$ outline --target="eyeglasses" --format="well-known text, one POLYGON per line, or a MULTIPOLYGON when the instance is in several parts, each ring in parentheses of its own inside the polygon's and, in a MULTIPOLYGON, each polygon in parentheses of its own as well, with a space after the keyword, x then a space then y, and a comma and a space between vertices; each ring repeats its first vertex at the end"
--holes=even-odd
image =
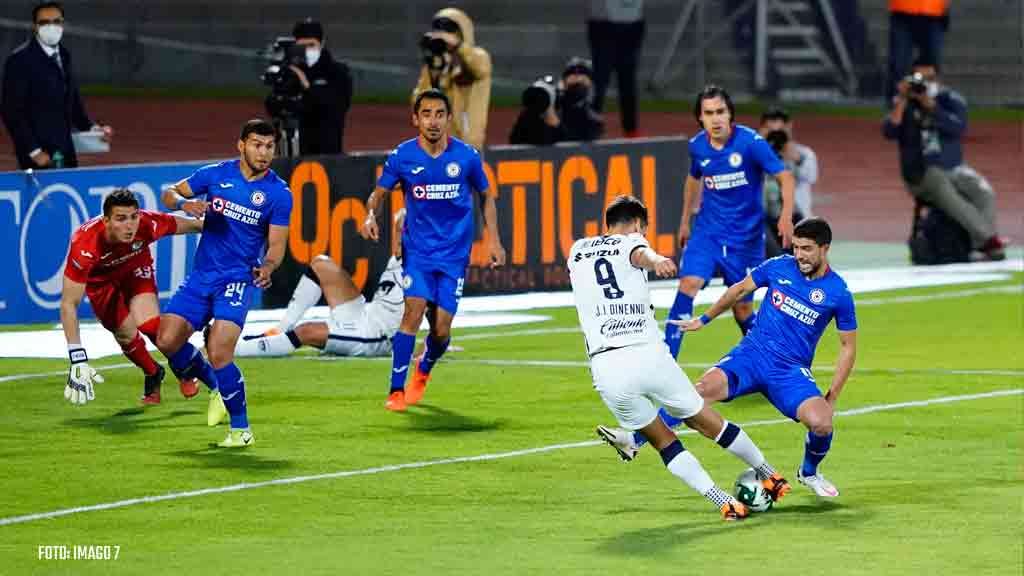
POLYGON ((58 25, 63 25, 65 21, 63 17, 59 18, 49 19, 44 19, 36 21, 36 26, 41 26, 53 24, 58 25))

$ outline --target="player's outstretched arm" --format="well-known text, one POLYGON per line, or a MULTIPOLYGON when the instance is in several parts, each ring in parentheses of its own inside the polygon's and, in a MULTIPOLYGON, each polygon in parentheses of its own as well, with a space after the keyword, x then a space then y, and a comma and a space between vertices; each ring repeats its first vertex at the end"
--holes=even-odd
POLYGON ((392 255, 398 258, 402 258, 402 233, 406 212, 405 208, 401 208, 395 215, 393 219, 391 240, 392 246, 392 255))
POLYGON ((196 218, 186 218, 178 216, 174 216, 177 226, 175 234, 188 234, 199 233, 203 231, 204 220, 196 218))
POLYGON ((501 241, 497 220, 497 212, 495 199, 495 195, 490 187, 482 193, 483 205, 483 214, 490 244, 489 248, 491 263, 490 267, 495 268, 505 265, 506 253, 501 241))
POLYGON ((792 222, 794 207, 795 179, 791 171, 787 170, 783 170, 774 176, 780 187, 782 199, 782 206, 779 219, 777 223, 778 228, 781 238, 783 248, 787 248, 791 245, 793 232, 793 222, 792 222))
POLYGON ((69 358, 71 363, 64 393, 65 399, 76 405, 84 404, 95 398, 93 386, 94 382, 103 382, 103 378, 92 368, 88 364, 88 358, 85 350, 81 343, 77 310, 85 292, 85 284, 64 277, 60 313, 63 328, 68 345, 69 358))
POLYGON ((360 230, 360 234, 364 239, 371 240, 375 242, 379 240, 379 228, 377 220, 378 218, 379 207, 388 190, 380 186, 376 186, 367 200, 367 215, 360 230))
POLYGON ((658 277, 665 278, 675 277, 677 270, 674 261, 657 253, 652 249, 646 246, 641 246, 634 249, 630 255, 630 261, 633 266, 646 270, 655 272, 658 277))
POLYGON ((700 317, 686 320, 668 320, 668 322, 681 327, 683 331, 695 331, 708 324, 715 318, 726 310, 732 309, 736 302, 748 294, 755 291, 757 286, 749 273, 745 279, 730 286, 724 294, 700 317))
POLYGON ((260 288, 268 288, 271 284, 271 274, 282 264, 288 237, 288 226, 274 225, 270 225, 268 236, 268 248, 264 260, 263 265, 254 269, 253 272, 255 285, 260 288))
POLYGON ((690 219, 692 215, 692 208, 695 197, 700 193, 701 184, 699 180, 688 174, 684 186, 684 193, 683 206, 679 230, 679 238, 680 246, 684 246, 688 240, 690 235, 690 219))
POLYGON ((836 368, 831 385, 825 397, 826 400, 834 409, 840 394, 853 368, 856 357, 856 331, 840 331, 838 332, 840 343, 840 350, 838 356, 836 368))
POLYGON ((85 284, 64 277, 60 307, 60 318, 67 343, 69 348, 73 346, 81 347, 79 323, 77 312, 85 292, 85 284))
POLYGON ((194 199, 195 195, 190 186, 187 180, 183 180, 163 190, 161 197, 161 201, 166 208, 173 210, 181 210, 193 217, 198 218, 202 218, 205 214, 208 204, 205 200, 194 199))

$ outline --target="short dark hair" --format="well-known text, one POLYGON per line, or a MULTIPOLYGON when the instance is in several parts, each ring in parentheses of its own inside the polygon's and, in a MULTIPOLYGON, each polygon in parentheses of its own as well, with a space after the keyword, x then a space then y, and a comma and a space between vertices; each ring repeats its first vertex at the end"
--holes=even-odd
POLYGON ((452 113, 451 105, 449 99, 445 93, 438 89, 432 88, 424 91, 417 95, 414 102, 413 111, 414 113, 418 113, 422 100, 429 99, 439 100, 444 102, 446 110, 449 115, 452 113))
POLYGON ((735 107, 727 91, 723 87, 712 84, 704 87, 697 95, 694 106, 694 116, 700 126, 702 105, 703 101, 707 99, 720 98, 724 101, 730 114, 730 122, 735 122, 735 107))
POLYGON ((933 58, 928 55, 922 53, 912 62, 911 69, 922 67, 933 67, 938 73, 939 69, 939 65, 933 58))
POLYGON ((118 188, 107 195, 103 202, 103 216, 109 218, 111 215, 114 207, 119 206, 139 208, 139 204, 138 199, 132 191, 126 188, 118 188))
POLYGON ((44 9, 54 8, 60 11, 62 18, 65 14, 63 5, 59 2, 53 1, 44 1, 38 3, 33 7, 32 16, 33 24, 35 23, 39 12, 44 9))
POLYGON ((302 38, 314 38, 322 42, 324 35, 323 26, 319 21, 309 17, 297 22, 294 26, 292 32, 292 36, 297 39, 302 38))
POLYGON ((808 217, 798 222, 794 228, 793 236, 796 237, 813 240, 818 246, 830 245, 832 240, 832 232, 830 226, 823 218, 817 217, 808 217))
POLYGON ((772 107, 767 109, 761 114, 760 123, 763 124, 768 121, 775 120, 780 120, 786 123, 790 122, 790 114, 780 107, 772 107))
POLYGON ((609 228, 619 224, 629 223, 639 218, 646 227, 648 220, 648 214, 646 206, 640 200, 633 196, 621 195, 613 200, 607 207, 605 211, 605 225, 609 228))
POLYGON ((249 120, 242 126, 239 138, 240 141, 245 141, 250 134, 256 134, 262 136, 276 136, 277 132, 273 124, 266 120, 261 118, 255 118, 249 120))

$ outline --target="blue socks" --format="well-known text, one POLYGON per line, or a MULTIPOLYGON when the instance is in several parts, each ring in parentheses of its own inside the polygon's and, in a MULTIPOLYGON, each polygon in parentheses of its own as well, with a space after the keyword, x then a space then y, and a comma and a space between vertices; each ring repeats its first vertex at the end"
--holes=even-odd
MULTIPOLYGON (((672 429, 676 428, 679 424, 683 422, 683 419, 677 418, 671 415, 662 407, 659 411, 659 416, 668 427, 672 429)), ((637 447, 639 447, 647 443, 647 439, 640 432, 634 432, 634 441, 637 447)))
POLYGON ((247 416, 245 392, 244 387, 244 378, 235 363, 231 362, 222 368, 215 370, 217 380, 222 399, 230 416, 230 425, 232 429, 243 429, 249 427, 247 416))
POLYGON ((399 331, 394 336, 392 340, 393 352, 393 367, 391 375, 391 381, 390 392, 400 391, 404 390, 406 378, 410 362, 415 345, 415 335, 411 334, 406 334, 399 331))
POLYGON ((805 453, 802 465, 801 472, 803 476, 814 476, 817 472, 817 467, 826 455, 832 442, 833 434, 831 433, 826 436, 818 436, 808 430, 805 446, 805 453))
MULTIPOLYGON (((693 308, 693 298, 681 292, 677 292, 674 302, 668 316, 669 319, 688 319, 692 316, 693 308)), ((675 359, 677 357, 682 343, 683 334, 678 326, 670 324, 666 324, 665 333, 665 342, 668 346, 671 354, 675 359)))
POLYGON ((211 391, 218 389, 218 381, 214 369, 198 350, 186 341, 183 346, 168 358, 169 363, 175 375, 182 378, 199 378, 211 391))
POLYGON ((746 336, 748 332, 752 329, 755 323, 756 317, 756 313, 751 313, 745 321, 741 321, 734 316, 734 319, 739 327, 743 336, 746 336))
POLYGON ((435 363, 440 359, 447 349, 450 342, 450 337, 442 341, 437 341, 429 334, 425 341, 425 352, 419 366, 420 371, 427 374, 430 373, 435 363))

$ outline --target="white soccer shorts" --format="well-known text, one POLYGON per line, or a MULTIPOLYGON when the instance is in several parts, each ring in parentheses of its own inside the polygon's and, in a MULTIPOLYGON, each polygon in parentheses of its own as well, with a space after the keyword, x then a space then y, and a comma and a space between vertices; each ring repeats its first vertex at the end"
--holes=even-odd
POLYGON ((371 320, 365 297, 361 296, 332 308, 328 322, 329 336, 324 349, 325 353, 341 356, 351 356, 370 357, 391 355, 390 335, 383 334, 377 322, 371 320))
POLYGON ((653 422, 661 405, 672 415, 679 418, 687 418, 696 414, 703 408, 704 402, 686 375, 671 356, 663 342, 629 346, 597 354, 590 360, 594 386, 623 429, 638 430, 653 422))

